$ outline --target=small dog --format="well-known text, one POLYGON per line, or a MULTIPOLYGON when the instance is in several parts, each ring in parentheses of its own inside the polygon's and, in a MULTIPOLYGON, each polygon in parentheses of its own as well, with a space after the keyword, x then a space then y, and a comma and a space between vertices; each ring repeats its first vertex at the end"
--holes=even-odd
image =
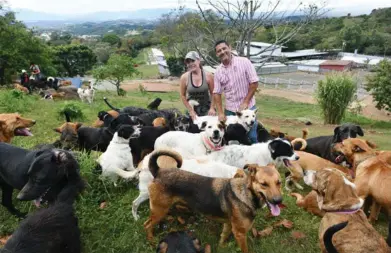
POLYGON ((156 149, 161 148, 172 148, 178 151, 183 156, 186 158, 190 156, 200 156, 205 155, 213 151, 220 150, 222 147, 225 130, 225 125, 223 122, 213 121, 207 121, 203 123, 201 128, 206 130, 198 134, 194 134, 186 132, 178 131, 171 131, 164 134, 158 138, 156 140, 154 148, 156 149))
POLYGON ((210 245, 206 245, 204 250, 202 247, 199 239, 193 236, 191 236, 187 233, 183 231, 178 231, 176 232, 171 232, 167 235, 160 241, 156 250, 156 253, 177 253, 181 252, 185 253, 211 253, 210 245))
POLYGON ((0 114, 0 120, 2 126, 0 130, 0 142, 12 143, 11 142, 14 136, 33 136, 33 135, 30 131, 29 127, 32 127, 36 122, 35 120, 21 117, 21 115, 17 113, 11 113, 7 114, 0 114))
POLYGON ((160 105, 162 101, 162 99, 158 98, 155 99, 155 100, 150 103, 147 107, 148 109, 153 110, 158 110, 158 108, 160 105))
POLYGON ((341 253, 355 252, 359 253, 376 252, 391 252, 385 240, 370 224, 361 208, 364 201, 357 195, 356 186, 352 183, 339 171, 335 169, 327 169, 316 172, 306 174, 306 181, 311 185, 313 190, 317 193, 317 200, 319 209, 327 212, 322 219, 319 230, 319 239, 322 252, 326 252, 324 242, 325 232, 332 226, 346 222, 348 222, 347 226, 334 234, 326 236, 333 237, 331 241, 332 245, 341 253))
POLYGON ((106 150, 97 160, 100 165, 102 169, 102 176, 110 177, 114 183, 115 186, 117 186, 116 181, 117 183, 118 176, 125 179, 133 179, 138 175, 138 171, 134 168, 132 155, 131 153, 131 149, 129 145, 129 141, 131 138, 135 138, 139 137, 140 133, 139 128, 132 126, 127 125, 123 125, 115 133, 106 150))
POLYGON ((300 145, 294 145, 295 150, 299 150, 314 154, 332 162, 336 163, 336 157, 332 149, 332 145, 336 143, 342 142, 344 140, 348 138, 356 138, 358 134, 360 136, 364 136, 364 133, 361 127, 357 125, 348 123, 342 125, 335 128, 333 136, 322 136, 311 138, 306 140, 308 145, 305 148, 300 145))
POLYGON ((247 239, 246 236, 253 224, 257 209, 266 204, 271 211, 272 215, 277 216, 281 213, 278 206, 282 201, 281 184, 280 175, 274 166, 269 166, 259 167, 255 165, 247 165, 243 168, 249 171, 248 176, 239 178, 229 179, 225 179, 205 177, 181 170, 177 169, 176 165, 181 167, 182 163, 182 158, 178 153, 171 151, 159 150, 155 150, 150 157, 149 165, 150 171, 155 179, 149 186, 150 200, 151 209, 149 218, 144 224, 148 240, 153 240, 153 228, 157 224, 166 216, 171 206, 177 202, 184 202, 192 209, 213 217, 224 222, 224 226, 220 241, 220 245, 225 243, 232 231, 242 251, 248 253, 247 239), (176 160, 171 169, 160 169, 157 163, 157 159, 162 155, 169 156, 176 160))
POLYGON ((237 123, 233 124, 231 124, 226 127, 224 138, 224 143, 225 145, 229 145, 231 141, 236 141, 240 144, 245 145, 251 145, 252 143, 249 138, 248 136, 248 132, 245 127, 241 124, 237 123))
POLYGON ((90 104, 93 102, 94 94, 95 94, 95 90, 93 82, 90 79, 88 87, 86 89, 78 88, 77 93, 78 93, 81 100, 83 103, 86 99, 89 104, 90 104))
POLYGON ((28 88, 27 88, 20 84, 16 83, 14 85, 14 89, 17 90, 21 91, 27 94, 29 93, 29 92, 28 88))

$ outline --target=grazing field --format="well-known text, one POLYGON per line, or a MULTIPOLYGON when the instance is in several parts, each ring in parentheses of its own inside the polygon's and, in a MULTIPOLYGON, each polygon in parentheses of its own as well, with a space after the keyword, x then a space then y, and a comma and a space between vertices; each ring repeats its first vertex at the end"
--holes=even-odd
MULTIPOLYGON (((137 182, 122 182, 115 188, 112 183, 101 180, 98 175, 92 173, 98 153, 92 153, 90 157, 85 154, 80 155, 81 174, 87 183, 87 187, 76 203, 76 208, 82 235, 83 253, 103 253, 155 252, 155 248, 148 243, 143 228, 143 223, 149 214, 149 210, 147 202, 140 206, 139 211, 141 219, 135 223, 131 214, 131 204, 138 194, 137 182), (105 208, 100 208, 100 202, 106 202, 105 208)), ((54 102, 42 100, 37 96, 16 96, 11 90, 0 90, 0 112, 20 112, 23 116, 37 120, 37 124, 32 129, 34 137, 15 137, 12 144, 26 148, 31 148, 37 144, 54 142, 59 136, 53 129, 60 126, 66 119, 57 112, 67 103, 74 103, 81 107, 84 115, 84 119, 77 119, 87 125, 92 125, 99 111, 108 109, 103 100, 104 96, 108 97, 111 103, 118 107, 130 105, 144 107, 156 97, 163 98, 161 108, 175 107, 184 110, 177 93, 148 93, 137 91, 128 92, 127 97, 118 97, 113 93, 106 93, 98 92, 92 105, 84 104, 79 101, 58 101, 54 102)), ((319 252, 318 235, 319 218, 311 215, 296 207, 294 199, 285 193, 283 202, 286 206, 279 217, 269 217, 269 212, 266 208, 259 210, 256 220, 255 228, 260 231, 277 222, 286 219, 293 222, 293 228, 278 227, 274 228, 270 235, 259 238, 254 238, 250 231, 248 238, 249 245, 252 252, 262 252, 287 253, 304 252, 308 253, 319 252)), ((306 127, 304 122, 310 120, 313 124, 309 128, 309 137, 321 135, 331 135, 335 126, 323 125, 320 116, 320 112, 316 105, 297 103, 285 99, 268 96, 257 96, 259 118, 267 128, 277 127, 293 136, 301 136, 301 129, 306 127)), ((181 214, 187 222, 183 225, 175 219, 164 221, 155 231, 156 239, 161 239, 168 231, 176 229, 188 229, 194 232, 201 240, 203 244, 207 243, 212 245, 212 252, 241 252, 232 236, 226 247, 221 249, 217 246, 222 227, 218 222, 208 220, 201 215, 181 214)), ((344 121, 355 122, 361 125, 365 132, 365 138, 370 140, 379 145, 380 149, 391 150, 390 137, 391 123, 375 121, 349 114, 344 121)), ((11 234, 18 225, 19 221, 0 206, 0 237, 11 234)), ((15 199, 14 203, 17 208, 26 211, 33 212, 35 208, 31 202, 20 202, 15 199)), ((382 214, 375 227, 384 237, 387 232, 385 223, 386 217, 382 214)), ((302 192, 308 192, 308 187, 302 192)), ((285 171, 281 171, 282 178, 285 171)))

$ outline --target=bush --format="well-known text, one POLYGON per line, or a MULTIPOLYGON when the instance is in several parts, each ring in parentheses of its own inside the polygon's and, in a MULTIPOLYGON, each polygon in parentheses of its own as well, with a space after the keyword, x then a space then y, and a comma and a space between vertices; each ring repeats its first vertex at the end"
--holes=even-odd
POLYGON ((4 93, 1 93, 0 100, 0 111, 6 113, 16 113, 14 112, 22 113, 31 111, 33 109, 31 109, 33 105, 37 98, 34 96, 28 95, 21 91, 17 90, 10 90, 4 93))
POLYGON ((167 58, 167 64, 171 75, 174 76, 179 76, 185 72, 184 58, 178 58, 171 56, 167 58))
POLYGON ((74 121, 75 119, 82 120, 85 118, 83 113, 82 110, 78 104, 71 102, 67 102, 58 112, 59 118, 64 118, 65 112, 67 112, 70 117, 71 121, 74 121))
POLYGON ((370 92, 376 102, 376 108, 381 109, 385 109, 391 112, 391 62, 386 60, 382 60, 376 70, 376 74, 367 77, 368 81, 367 85, 366 90, 370 92))
POLYGON ((322 112, 325 124, 339 124, 343 118, 345 114, 347 108, 354 97, 355 93, 357 89, 357 84, 351 75, 349 75, 342 73, 334 73, 327 75, 325 80, 320 80, 318 83, 318 87, 315 95, 322 112))

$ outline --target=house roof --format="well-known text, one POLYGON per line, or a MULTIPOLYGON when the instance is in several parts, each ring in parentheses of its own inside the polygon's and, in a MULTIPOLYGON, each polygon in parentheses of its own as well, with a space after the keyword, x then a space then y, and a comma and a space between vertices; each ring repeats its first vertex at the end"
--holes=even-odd
POLYGON ((352 63, 352 61, 342 60, 327 60, 319 65, 323 66, 326 65, 342 66, 346 66, 352 63))
POLYGON ((310 60, 294 61, 288 63, 291 64, 300 65, 311 66, 318 66, 326 61, 327 60, 323 60, 313 59, 314 60, 310 60))
POLYGON ((152 48, 151 51, 152 49, 152 53, 156 58, 156 56, 160 56, 164 57, 164 55, 162 51, 156 48, 152 48))
POLYGON ((292 52, 285 52, 281 53, 281 56, 284 57, 288 58, 301 57, 307 56, 320 55, 324 55, 328 54, 328 52, 324 52, 318 51, 314 49, 306 49, 304 50, 299 50, 292 52))

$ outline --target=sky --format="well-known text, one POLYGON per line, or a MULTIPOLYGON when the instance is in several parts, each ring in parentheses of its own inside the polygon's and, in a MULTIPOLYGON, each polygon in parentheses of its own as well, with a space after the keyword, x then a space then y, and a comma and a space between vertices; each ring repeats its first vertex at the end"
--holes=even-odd
MULTIPOLYGON (((122 11, 142 9, 169 8, 174 8, 181 4, 183 4, 190 8, 195 8, 195 0, 6 0, 11 7, 12 8, 22 8, 36 11, 67 15, 74 14, 82 14, 103 11, 122 11)), ((391 7, 391 0, 385 0, 326 0, 327 4, 327 7, 337 11, 346 10, 360 10, 369 13, 372 9, 384 7, 391 7)), ((284 9, 292 6, 296 6, 298 2, 309 2, 312 0, 283 0, 283 4, 280 8, 284 9)), ((318 3, 322 0, 313 0, 312 2, 318 3)), ((264 0, 264 2, 268 2, 271 0, 264 0)), ((206 2, 206 0, 201 0, 201 2, 206 2)))

